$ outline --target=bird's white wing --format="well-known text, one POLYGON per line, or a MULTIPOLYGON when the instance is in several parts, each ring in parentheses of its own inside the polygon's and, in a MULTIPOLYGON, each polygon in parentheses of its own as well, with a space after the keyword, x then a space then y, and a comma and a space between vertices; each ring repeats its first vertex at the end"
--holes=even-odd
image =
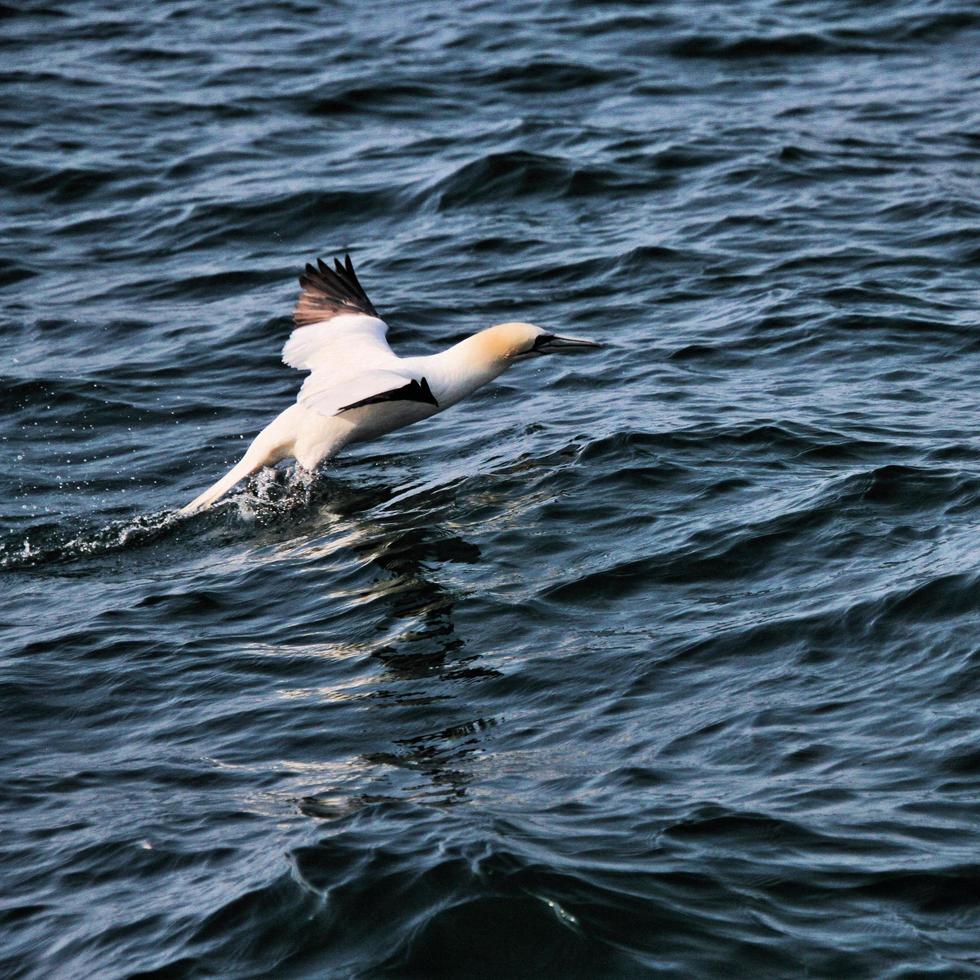
POLYGON ((344 314, 330 319, 294 329, 283 348, 282 359, 287 365, 301 370, 330 372, 342 376, 359 370, 396 364, 398 360, 386 341, 387 324, 377 317, 360 314, 344 314))
POLYGON ((315 371, 306 381, 299 392, 298 400, 303 406, 329 417, 356 408, 397 397, 395 393, 419 385, 418 381, 403 372, 385 370, 366 370, 340 380, 328 372, 315 371))
POLYGON ((316 268, 309 263, 300 279, 302 291, 294 311, 295 328, 283 349, 283 362, 293 367, 311 372, 300 390, 298 403, 327 417, 373 404, 395 401, 413 401, 438 406, 425 378, 415 377, 391 350, 386 341, 387 325, 380 317, 358 281, 349 256, 343 264, 337 259, 332 270, 320 259, 316 268))
POLYGON ((283 361, 291 367, 311 371, 327 371, 340 378, 360 371, 391 366, 398 360, 386 341, 387 324, 382 320, 361 286, 348 254, 343 263, 336 259, 334 270, 321 260, 317 260, 317 268, 308 263, 299 280, 302 290, 293 313, 295 327, 283 349, 283 361))

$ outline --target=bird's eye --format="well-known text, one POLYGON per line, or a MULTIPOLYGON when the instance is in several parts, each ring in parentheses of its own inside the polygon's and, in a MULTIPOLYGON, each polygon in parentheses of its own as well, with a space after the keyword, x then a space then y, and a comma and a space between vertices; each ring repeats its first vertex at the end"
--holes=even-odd
POLYGON ((528 353, 538 351, 546 344, 554 339, 554 335, 546 334, 540 334, 535 339, 528 353))

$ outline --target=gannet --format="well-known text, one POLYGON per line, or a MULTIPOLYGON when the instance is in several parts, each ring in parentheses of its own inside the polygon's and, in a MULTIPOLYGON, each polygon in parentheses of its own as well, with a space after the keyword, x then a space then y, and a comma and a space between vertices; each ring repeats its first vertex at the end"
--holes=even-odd
POLYGON ((559 336, 526 322, 505 322, 484 329, 438 354, 400 358, 386 343, 387 326, 361 286, 348 254, 342 262, 335 258, 333 270, 320 258, 299 277, 301 291, 293 313, 294 328, 283 348, 282 359, 288 366, 309 372, 294 403, 260 431, 242 458, 224 477, 180 510, 184 515, 207 509, 246 477, 286 459, 295 459, 301 469, 313 471, 348 444, 373 439, 447 410, 518 362, 545 354, 581 351, 602 346, 590 340, 559 336))

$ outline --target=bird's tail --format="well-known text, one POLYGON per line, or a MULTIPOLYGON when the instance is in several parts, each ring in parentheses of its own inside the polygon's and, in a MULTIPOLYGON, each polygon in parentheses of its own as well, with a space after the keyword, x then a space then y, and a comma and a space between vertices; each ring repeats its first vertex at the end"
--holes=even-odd
POLYGON ((207 509, 234 487, 239 482, 267 465, 272 465, 292 454, 295 429, 295 405, 282 413, 255 438, 240 462, 210 488, 179 510, 179 514, 190 514, 207 509))
POLYGON ((207 509, 233 488, 237 483, 261 469, 266 464, 263 459, 256 460, 249 451, 243 459, 224 476, 212 486, 179 510, 179 514, 190 514, 207 509))

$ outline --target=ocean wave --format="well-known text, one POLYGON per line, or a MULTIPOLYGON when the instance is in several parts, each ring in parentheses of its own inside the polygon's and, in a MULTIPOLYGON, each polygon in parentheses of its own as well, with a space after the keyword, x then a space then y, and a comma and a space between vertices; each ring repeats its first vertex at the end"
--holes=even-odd
POLYGON ((438 97, 438 88, 429 83, 404 81, 400 83, 335 85, 327 92, 320 91, 303 98, 303 111, 314 117, 333 117, 362 112, 380 112, 388 114, 401 114, 412 117, 417 115, 419 104, 425 102, 431 104, 431 100, 438 97))
POLYGON ((460 166, 455 172, 439 181, 428 193, 437 200, 439 208, 451 208, 506 199, 517 200, 527 196, 559 197, 589 194, 621 185, 614 173, 574 164, 569 160, 550 155, 519 151, 493 154, 460 166))
POLYGON ((624 75, 622 69, 604 68, 580 62, 543 57, 529 61, 484 68, 474 74, 473 80, 476 84, 499 88, 514 93, 535 95, 553 92, 561 93, 582 88, 589 88, 609 83, 622 83, 624 75))

